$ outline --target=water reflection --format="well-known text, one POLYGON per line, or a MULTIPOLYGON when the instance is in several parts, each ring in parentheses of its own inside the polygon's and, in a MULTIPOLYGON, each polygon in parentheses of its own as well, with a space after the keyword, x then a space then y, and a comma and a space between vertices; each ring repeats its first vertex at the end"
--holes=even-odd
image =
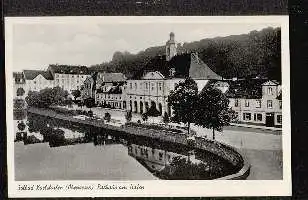
POLYGON ((28 116, 22 120, 26 127, 21 131, 16 128, 16 141, 21 141, 25 145, 41 143, 48 143, 49 147, 54 148, 85 143, 91 143, 95 146, 121 145, 127 149, 126 154, 130 156, 130 158, 137 160, 142 166, 159 178, 167 178, 161 176, 160 172, 172 164, 172 161, 176 158, 184 158, 189 161, 196 164, 202 163, 206 165, 207 170, 211 171, 211 168, 215 168, 214 172, 219 174, 211 174, 207 177, 213 178, 222 175, 223 170, 229 167, 228 163, 220 158, 208 152, 195 149, 184 145, 166 142, 161 141, 144 137, 128 135, 122 132, 106 130, 88 125, 81 125, 77 123, 69 122, 52 118, 28 113, 28 116))

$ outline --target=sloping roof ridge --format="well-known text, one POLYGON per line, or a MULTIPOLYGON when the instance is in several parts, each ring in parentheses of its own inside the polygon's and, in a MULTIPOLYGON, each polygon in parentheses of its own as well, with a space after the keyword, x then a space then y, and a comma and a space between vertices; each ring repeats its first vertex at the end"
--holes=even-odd
POLYGON ((209 72, 208 76, 213 77, 211 76, 216 76, 220 78, 221 78, 223 77, 219 75, 215 72, 200 58, 199 57, 197 53, 190 53, 191 57, 191 62, 194 62, 195 61, 202 66, 205 67, 205 71, 206 69, 208 74, 209 72))

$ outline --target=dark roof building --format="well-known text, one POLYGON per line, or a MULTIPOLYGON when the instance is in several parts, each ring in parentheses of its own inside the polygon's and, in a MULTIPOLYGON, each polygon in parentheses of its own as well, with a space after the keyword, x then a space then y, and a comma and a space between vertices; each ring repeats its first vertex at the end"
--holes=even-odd
POLYGON ((38 75, 42 75, 46 80, 54 80, 54 79, 50 71, 36 70, 25 70, 23 71, 25 79, 26 80, 32 80, 38 76, 38 75))
POLYGON ((229 85, 229 88, 226 94, 228 98, 235 98, 254 99, 258 99, 262 98, 262 84, 266 82, 266 80, 262 79, 245 79, 241 80, 231 81, 232 80, 227 81, 229 85))

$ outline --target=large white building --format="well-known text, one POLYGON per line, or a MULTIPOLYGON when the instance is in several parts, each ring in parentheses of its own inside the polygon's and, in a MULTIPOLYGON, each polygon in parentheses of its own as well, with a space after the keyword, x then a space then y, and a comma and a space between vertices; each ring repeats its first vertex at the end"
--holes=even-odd
POLYGON ((86 79, 86 78, 91 76, 88 71, 88 68, 85 66, 77 66, 57 65, 49 65, 48 70, 51 74, 54 80, 54 86, 58 86, 66 90, 70 93, 74 90, 80 90, 80 87, 86 79))
POLYGON ((170 38, 166 43, 166 55, 162 56, 156 56, 151 60, 136 74, 134 78, 127 80, 127 88, 126 93, 127 109, 137 113, 144 113, 152 106, 156 108, 162 115, 166 112, 171 116, 171 109, 169 105, 167 105, 167 98, 170 93, 180 81, 184 81, 186 77, 190 77, 195 80, 200 91, 211 80, 221 80, 222 78, 213 71, 199 58, 197 53, 186 53, 178 55, 176 49, 174 38, 174 33, 170 33, 170 38))
MULTIPOLYGON (((55 65, 50 65, 46 71, 42 70, 24 70, 22 74, 24 78, 25 97, 29 91, 39 91, 46 88, 51 88, 59 86, 63 89, 68 91, 70 94, 74 90, 80 90, 81 86, 85 80, 89 76, 87 67, 83 66, 77 66, 55 65)), ((17 87, 16 82, 14 87, 17 87)))

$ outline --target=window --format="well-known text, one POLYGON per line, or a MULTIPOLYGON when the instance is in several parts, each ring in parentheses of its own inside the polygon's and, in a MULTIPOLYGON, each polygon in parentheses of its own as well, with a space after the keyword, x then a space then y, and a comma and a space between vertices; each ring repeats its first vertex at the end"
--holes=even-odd
POLYGON ((270 87, 267 89, 267 93, 270 95, 272 95, 272 87, 270 87))
POLYGON ((249 102, 246 98, 245 101, 245 107, 249 107, 249 102))
POLYGON ((262 114, 258 113, 255 113, 254 116, 254 121, 262 121, 262 114))
POLYGON ((163 155, 164 154, 160 152, 159 155, 159 159, 161 162, 163 155))
POLYGON ((148 83, 145 83, 146 87, 147 90, 148 88, 148 83))
POLYGON ((251 113, 243 113, 243 120, 250 121, 251 119, 251 113))
POLYGON ((277 115, 277 123, 281 124, 282 122, 282 115, 277 115))
POLYGON ((137 89, 137 83, 135 83, 135 89, 137 89))
POLYGON ((138 84, 140 85, 140 89, 142 89, 142 83, 138 84))
POLYGON ((162 85, 163 84, 159 83, 159 88, 160 92, 162 89, 162 85))
POLYGON ((132 89, 132 83, 130 83, 130 89, 132 89))
POLYGON ((280 99, 279 104, 279 108, 282 109, 282 101, 280 99))
POLYGON ((239 100, 237 99, 235 99, 235 107, 238 107, 239 105, 239 100))
POLYGON ((272 100, 268 100, 267 103, 267 108, 272 108, 272 100))
POLYGON ((154 90, 154 83, 151 83, 151 90, 154 90))
POLYGON ((256 108, 261 108, 261 100, 256 100, 256 108))

